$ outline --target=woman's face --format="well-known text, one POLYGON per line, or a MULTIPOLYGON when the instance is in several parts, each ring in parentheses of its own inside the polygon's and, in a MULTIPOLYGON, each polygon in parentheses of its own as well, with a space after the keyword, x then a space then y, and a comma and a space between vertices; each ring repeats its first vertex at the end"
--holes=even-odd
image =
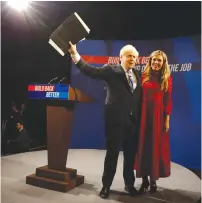
POLYGON ((162 55, 154 55, 152 58, 151 62, 151 66, 152 70, 158 71, 162 68, 163 64, 163 59, 162 55))

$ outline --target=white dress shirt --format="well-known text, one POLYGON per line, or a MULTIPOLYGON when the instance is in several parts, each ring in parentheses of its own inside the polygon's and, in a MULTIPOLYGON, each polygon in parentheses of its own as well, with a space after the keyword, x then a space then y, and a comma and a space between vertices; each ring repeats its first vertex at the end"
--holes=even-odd
POLYGON ((137 80, 135 75, 132 70, 131 68, 129 71, 127 71, 127 69, 122 65, 121 65, 124 70, 125 74, 129 84, 130 85, 129 77, 129 73, 128 72, 130 72, 130 75, 132 76, 133 88, 133 92, 137 86, 137 80))

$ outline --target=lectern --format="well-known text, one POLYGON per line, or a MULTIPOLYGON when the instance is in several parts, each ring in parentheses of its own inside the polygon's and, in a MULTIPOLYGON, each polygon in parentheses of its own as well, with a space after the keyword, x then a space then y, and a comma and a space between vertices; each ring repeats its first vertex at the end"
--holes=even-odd
POLYGON ((46 99, 47 101, 46 109, 47 121, 47 139, 48 161, 48 165, 43 166, 36 168, 35 174, 28 175, 26 178, 26 183, 32 185, 48 189, 62 192, 66 192, 84 183, 84 176, 77 174, 77 170, 72 168, 66 167, 68 151, 72 123, 73 119, 73 115, 76 103, 81 102, 91 102, 92 98, 76 88, 74 88, 67 84, 32 84, 28 86, 28 97, 31 99, 46 99))

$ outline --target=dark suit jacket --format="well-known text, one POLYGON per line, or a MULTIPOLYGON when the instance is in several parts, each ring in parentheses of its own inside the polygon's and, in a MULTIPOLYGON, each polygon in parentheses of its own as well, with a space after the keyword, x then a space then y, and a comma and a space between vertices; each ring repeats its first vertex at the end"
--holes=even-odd
POLYGON ((107 94, 105 102, 105 119, 109 120, 118 124, 125 124, 132 121, 130 117, 131 111, 133 116, 135 124, 139 124, 141 108, 141 95, 142 91, 141 84, 140 73, 134 69, 132 69, 137 79, 137 86, 134 92, 135 93, 131 93, 129 85, 126 77, 125 72, 121 65, 111 65, 107 64, 100 68, 92 66, 88 64, 82 59, 75 65, 84 73, 84 74, 91 77, 91 78, 104 80, 106 83, 107 94))
POLYGON ((31 142, 31 140, 28 134, 25 129, 22 129, 22 130, 18 132, 18 136, 17 139, 13 140, 11 140, 11 143, 18 145, 16 146, 23 149, 29 149, 31 142))

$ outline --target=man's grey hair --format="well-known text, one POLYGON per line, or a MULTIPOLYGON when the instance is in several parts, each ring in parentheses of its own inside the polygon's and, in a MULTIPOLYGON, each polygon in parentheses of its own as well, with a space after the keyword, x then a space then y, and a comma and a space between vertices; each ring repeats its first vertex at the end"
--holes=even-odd
POLYGON ((138 58, 139 54, 139 53, 134 46, 130 45, 126 45, 123 47, 122 48, 120 51, 120 56, 125 55, 123 54, 127 51, 131 51, 135 52, 135 54, 138 58))

